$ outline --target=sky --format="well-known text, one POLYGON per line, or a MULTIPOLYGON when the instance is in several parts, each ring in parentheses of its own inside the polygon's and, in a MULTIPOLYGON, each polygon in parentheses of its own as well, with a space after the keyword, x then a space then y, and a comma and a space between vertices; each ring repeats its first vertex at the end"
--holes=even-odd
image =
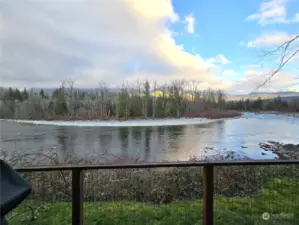
MULTIPOLYGON (((9 86, 22 88, 38 87, 47 88, 58 87, 63 80, 72 80, 76 87, 95 88, 103 81, 109 86, 119 86, 124 82, 132 82, 136 80, 155 80, 159 84, 169 83, 173 80, 182 79, 195 81, 200 89, 210 88, 223 90, 229 93, 244 94, 249 93, 266 80, 279 63, 280 54, 270 55, 266 54, 299 33, 299 0, 268 0, 264 1, 252 0, 139 0, 0 0, 0 86, 9 86)), ((259 91, 299 91, 299 53, 267 84, 259 91)), ((299 40, 290 46, 288 55, 299 47, 299 40)))

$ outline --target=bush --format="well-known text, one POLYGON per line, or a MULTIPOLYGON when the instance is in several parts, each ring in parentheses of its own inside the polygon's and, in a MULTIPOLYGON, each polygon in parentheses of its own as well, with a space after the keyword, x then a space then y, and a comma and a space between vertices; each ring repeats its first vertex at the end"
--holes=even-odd
MULTIPOLYGON (((202 168, 197 167, 191 168, 178 168, 156 169, 130 169, 118 170, 86 171, 84 174, 84 198, 88 201, 115 201, 119 200, 145 202, 161 204, 184 200, 197 200, 202 198, 202 191, 203 177, 202 168)), ((214 171, 215 193, 226 197, 245 196, 259 195, 263 183, 273 178, 299 178, 299 172, 298 167, 292 168, 289 166, 231 166, 227 167, 216 167, 214 171)), ((33 192, 31 196, 33 199, 56 200, 63 200, 67 201, 71 199, 71 172, 42 172, 28 173, 24 174, 33 186, 33 192)))

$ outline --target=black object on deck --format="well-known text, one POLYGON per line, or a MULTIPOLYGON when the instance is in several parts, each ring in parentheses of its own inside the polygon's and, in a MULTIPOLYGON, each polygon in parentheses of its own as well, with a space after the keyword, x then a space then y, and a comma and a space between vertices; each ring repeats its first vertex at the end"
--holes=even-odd
POLYGON ((0 159, 0 215, 0 225, 5 224, 6 224, 5 219, 4 220, 5 215, 11 211, 16 207, 29 195, 31 191, 31 187, 30 183, 23 178, 20 174, 5 162, 4 161, 0 159))

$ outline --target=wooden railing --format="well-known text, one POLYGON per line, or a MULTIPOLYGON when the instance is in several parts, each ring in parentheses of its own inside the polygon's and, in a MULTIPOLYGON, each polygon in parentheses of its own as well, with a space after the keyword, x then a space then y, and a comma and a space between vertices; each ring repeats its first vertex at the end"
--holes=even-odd
POLYGON ((197 167, 203 167, 203 225, 213 225, 214 193, 214 167, 229 166, 252 166, 275 165, 299 165, 299 160, 249 160, 243 161, 239 161, 218 161, 206 162, 208 161, 200 162, 178 162, 148 163, 136 164, 114 165, 110 164, 96 165, 69 165, 47 166, 37 166, 21 168, 16 168, 17 171, 22 172, 56 171, 72 171, 72 225, 83 225, 83 207, 84 197, 83 193, 84 171, 89 170, 98 170, 121 169, 134 169, 157 168, 197 167))

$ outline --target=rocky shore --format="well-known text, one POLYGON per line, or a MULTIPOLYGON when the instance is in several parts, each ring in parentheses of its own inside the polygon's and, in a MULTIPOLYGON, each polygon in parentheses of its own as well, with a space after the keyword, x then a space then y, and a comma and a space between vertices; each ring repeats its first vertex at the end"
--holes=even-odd
POLYGON ((278 155, 279 159, 299 159, 299 144, 285 144, 273 141, 267 141, 269 142, 261 143, 259 144, 260 148, 261 148, 266 151, 270 151, 278 155))

